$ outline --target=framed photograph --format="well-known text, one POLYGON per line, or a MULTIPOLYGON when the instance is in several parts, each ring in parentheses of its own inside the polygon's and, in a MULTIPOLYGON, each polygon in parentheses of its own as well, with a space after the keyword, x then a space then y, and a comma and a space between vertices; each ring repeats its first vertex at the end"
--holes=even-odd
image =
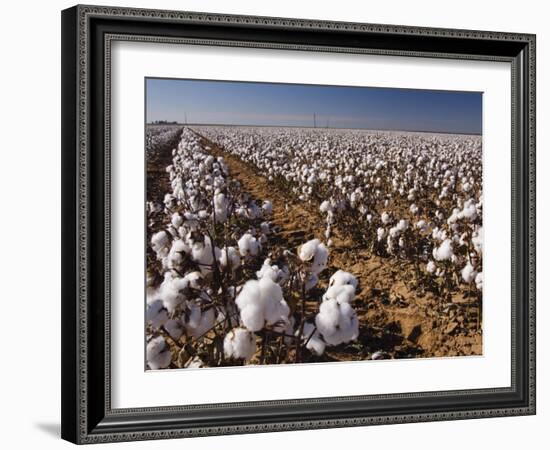
POLYGON ((76 6, 62 12, 62 234, 62 437, 76 444, 535 414, 535 35, 89 6, 76 6))

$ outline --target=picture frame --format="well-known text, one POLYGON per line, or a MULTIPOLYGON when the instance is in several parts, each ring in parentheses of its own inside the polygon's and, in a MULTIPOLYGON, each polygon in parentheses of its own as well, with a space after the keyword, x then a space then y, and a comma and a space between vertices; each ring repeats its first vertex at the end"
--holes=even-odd
POLYGON ((77 5, 62 12, 62 403, 62 438, 77 444, 339 427, 523 415, 535 413, 535 35, 525 34, 263 17, 222 15, 188 12, 77 5), (117 41, 151 42, 161 45, 184 43, 195 45, 289 50, 445 59, 457 61, 499 61, 511 65, 511 226, 512 231, 511 292, 511 384, 507 387, 288 399, 263 401, 124 408, 112 408, 111 396, 113 362, 111 352, 111 206, 110 187, 115 174, 111 172, 111 45, 117 41))

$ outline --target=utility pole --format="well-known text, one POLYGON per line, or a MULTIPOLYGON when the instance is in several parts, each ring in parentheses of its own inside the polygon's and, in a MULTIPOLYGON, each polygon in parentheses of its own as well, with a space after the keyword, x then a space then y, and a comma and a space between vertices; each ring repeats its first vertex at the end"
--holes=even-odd
POLYGON ((313 120, 314 128, 316 128, 316 115, 314 112, 313 116, 313 120))
POLYGON ((187 113, 186 112, 184 113, 185 117, 185 125, 187 125, 187 113))

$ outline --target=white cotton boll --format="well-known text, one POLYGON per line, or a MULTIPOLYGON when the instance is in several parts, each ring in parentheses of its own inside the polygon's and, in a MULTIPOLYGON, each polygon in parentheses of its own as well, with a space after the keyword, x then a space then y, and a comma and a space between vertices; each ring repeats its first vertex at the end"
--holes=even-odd
POLYGON ((416 204, 412 204, 410 207, 410 212, 415 215, 418 213, 419 209, 416 204))
POLYGON ((473 233, 472 239, 472 243, 474 246, 474 248, 478 254, 481 254, 483 249, 483 228, 481 227, 473 233))
POLYGON ((183 223, 183 217, 178 213, 174 213, 171 217, 171 221, 172 225, 176 228, 179 228, 183 223))
POLYGON ((164 325, 164 327, 171 337, 176 341, 181 337, 184 331, 183 325, 180 320, 176 319, 169 319, 164 325))
POLYGON ((331 206, 330 202, 328 200, 324 200, 321 204, 319 209, 322 213, 326 213, 332 209, 331 206))
POLYGON ((256 219, 261 218, 263 214, 263 211, 256 203, 252 202, 248 205, 247 212, 247 217, 252 220, 256 219))
POLYGON ((398 222, 397 227, 397 229, 401 232, 405 231, 409 226, 409 224, 408 220, 404 219, 402 219, 398 222))
POLYGON ((471 199, 466 202, 465 202, 463 210, 459 213, 459 218, 464 218, 470 221, 474 221, 477 217, 477 210, 474 199, 471 199))
POLYGON ((215 325, 215 313, 214 308, 209 308, 203 311, 199 305, 195 303, 189 302, 188 303, 189 312, 188 317, 184 317, 183 321, 188 335, 196 339, 202 336, 215 325))
POLYGON ((469 261, 463 269, 462 269, 461 273, 463 280, 467 283, 471 283, 475 278, 477 274, 477 273, 474 268, 470 262, 469 261))
POLYGON ((395 227, 391 227, 389 231, 389 238, 394 239, 398 237, 400 235, 401 231, 396 225, 395 227))
POLYGON ((372 222, 372 218, 373 218, 372 214, 367 214, 366 217, 366 219, 369 223, 372 222))
POLYGON ((307 242, 300 247, 299 253, 299 257, 303 262, 307 262, 311 261, 314 257, 317 249, 320 243, 320 239, 314 239, 307 242))
POLYGON ((307 242, 300 247, 298 257, 304 262, 310 263, 308 270, 313 273, 318 274, 322 272, 326 267, 328 260, 329 252, 327 247, 318 239, 314 239, 307 242))
POLYGON ((329 252, 327 247, 322 243, 317 247, 317 249, 310 269, 312 273, 319 274, 326 268, 328 260, 329 252))
POLYGON ((381 215, 381 220, 384 225, 387 225, 391 220, 390 216, 387 212, 383 212, 381 215))
POLYGON ((265 200, 262 205, 262 208, 264 217, 268 217, 272 215, 273 209, 272 202, 268 200, 265 200))
POLYGON ((214 196, 214 208, 215 218, 217 223, 223 223, 227 220, 228 216, 228 211, 229 203, 224 193, 219 193, 214 196))
POLYGON ((149 304, 148 304, 146 312, 146 320, 154 329, 158 329, 164 325, 168 320, 168 312, 164 305, 162 300, 158 299, 149 304))
POLYGON ((224 338, 224 354, 226 358, 238 359, 242 359, 248 362, 253 356, 256 350, 256 336, 246 329, 238 327, 230 331, 224 338))
POLYGON ((259 241, 253 236, 249 233, 245 233, 238 241, 238 245, 240 254, 244 257, 249 256, 257 256, 261 249, 261 245, 259 241))
POLYGON ((338 286, 349 285, 353 286, 354 290, 357 288, 358 282, 356 277, 352 274, 343 270, 339 270, 333 274, 330 278, 329 283, 329 287, 338 286))
POLYGON ((386 230, 383 228, 379 227, 377 230, 377 239, 379 242, 383 240, 386 236, 386 230))
POLYGON ((206 274, 211 272, 214 261, 214 257, 218 258, 220 250, 217 248, 212 249, 211 239, 206 235, 203 242, 195 242, 192 247, 191 251, 191 255, 194 261, 198 263, 201 273, 206 274))
POLYGON ((267 235, 271 233, 271 227, 269 222, 265 221, 260 224, 260 229, 262 233, 263 234, 267 235))
POLYGON ((271 259, 267 258, 264 262, 260 270, 256 272, 256 277, 259 279, 266 277, 270 278, 272 281, 277 282, 278 277, 279 273, 279 268, 275 265, 271 265, 271 259))
POLYGON ((158 256, 165 256, 168 252, 168 248, 170 241, 169 235, 165 231, 161 231, 154 234, 151 239, 151 244, 152 248, 158 256))
POLYGON ((427 264, 426 267, 427 272, 431 274, 433 274, 435 272, 436 268, 436 266, 434 262, 430 260, 427 264))
POLYGON ((405 246, 405 242, 403 238, 401 237, 400 236, 398 243, 398 244, 400 248, 404 248, 405 246))
POLYGON ((201 272, 195 271, 194 272, 190 272, 185 275, 183 279, 174 279, 174 286, 179 290, 190 288, 197 290, 202 289, 203 283, 203 277, 201 272))
POLYGON ((241 316, 241 320, 244 326, 251 331, 260 331, 265 325, 273 325, 280 321, 287 321, 290 310, 286 302, 283 298, 281 287, 268 277, 264 277, 259 280, 250 280, 246 282, 235 301, 239 309, 241 316))
MULTIPOLYGON (((257 304, 253 303, 247 304, 247 306, 241 309, 240 314, 241 321, 244 326, 249 330, 254 331, 259 331, 264 327, 265 323, 265 318, 263 306, 258 302, 257 304)), ((239 298, 237 296, 237 301, 239 298)))
POLYGON ((189 253, 191 249, 189 245, 184 241, 180 239, 175 239, 172 243, 170 250, 167 255, 162 261, 164 267, 168 269, 174 269, 182 263, 184 259, 183 255, 189 253))
POLYGON ((309 322, 305 322, 303 330, 303 342, 307 342, 306 347, 310 351, 317 356, 320 356, 324 353, 326 346, 315 326, 309 322))
POLYGON ((433 249, 433 258, 437 261, 451 260, 453 255, 452 242, 450 239, 445 239, 442 243, 440 247, 433 249))
POLYGON ((350 303, 354 300, 355 294, 355 286, 348 284, 338 285, 329 287, 326 292, 323 296, 322 300, 325 301, 331 300, 333 299, 338 301, 338 303, 344 303, 342 302, 350 303))
POLYGON ((339 303, 336 299, 330 299, 322 302, 315 320, 316 325, 325 342, 330 345, 337 345, 357 339, 359 333, 358 326, 358 320, 355 312, 348 302, 339 303))
POLYGON ((184 300, 185 298, 178 288, 177 279, 171 278, 170 272, 166 272, 165 277, 158 290, 151 295, 152 298, 157 299, 161 299, 165 308, 166 308, 169 314, 173 314, 176 309, 184 300))
POLYGON ((218 262, 223 269, 229 266, 230 269, 233 270, 237 269, 241 263, 241 259, 239 253, 235 247, 229 246, 231 247, 225 247, 220 250, 218 262))
POLYGON ((146 358, 148 366, 152 370, 165 369, 170 365, 172 357, 169 347, 165 340, 161 335, 152 339, 148 343, 146 347, 146 358))
POLYGON ((483 272, 480 272, 476 275, 475 280, 476 288, 481 291, 483 290, 483 272))

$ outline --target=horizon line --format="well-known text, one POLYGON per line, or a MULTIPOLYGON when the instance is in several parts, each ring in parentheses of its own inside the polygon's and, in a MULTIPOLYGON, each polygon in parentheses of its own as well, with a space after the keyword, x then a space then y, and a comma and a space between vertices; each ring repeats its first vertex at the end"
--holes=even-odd
POLYGON ((166 123, 145 122, 145 126, 166 126, 170 125, 177 126, 210 126, 233 127, 275 128, 300 128, 326 130, 348 130, 371 131, 389 131, 415 133, 424 133, 458 135, 473 136, 483 136, 482 132, 477 133, 473 132, 446 131, 406 129, 382 128, 341 127, 334 126, 328 127, 317 126, 317 127, 303 125, 266 125, 244 124, 203 123, 185 123, 170 121, 166 121, 166 123))

